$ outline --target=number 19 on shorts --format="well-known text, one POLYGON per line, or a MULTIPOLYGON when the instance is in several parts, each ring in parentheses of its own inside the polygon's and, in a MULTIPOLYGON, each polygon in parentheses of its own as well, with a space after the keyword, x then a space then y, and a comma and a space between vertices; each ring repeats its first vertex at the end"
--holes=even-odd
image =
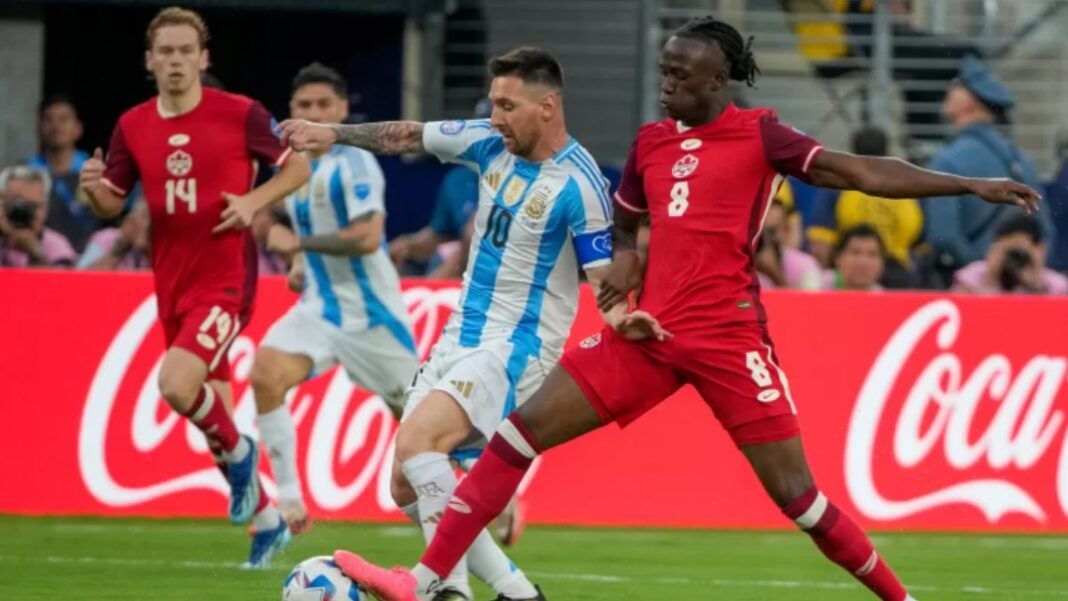
POLYGON ((672 188, 670 195, 672 200, 668 207, 668 215, 671 217, 679 217, 685 214, 688 208, 690 191, 689 186, 687 181, 676 181, 672 188))

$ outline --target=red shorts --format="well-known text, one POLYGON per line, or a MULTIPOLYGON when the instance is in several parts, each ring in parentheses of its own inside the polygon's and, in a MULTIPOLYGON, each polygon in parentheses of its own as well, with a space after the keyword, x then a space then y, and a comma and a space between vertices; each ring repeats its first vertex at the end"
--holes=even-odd
POLYGON ((189 351, 204 361, 209 371, 208 380, 230 380, 230 365, 228 357, 229 348, 246 324, 247 312, 241 309, 238 303, 227 302, 211 303, 200 303, 192 309, 176 315, 161 318, 167 348, 176 347, 189 351))
POLYGON ((616 422, 623 428, 667 398, 685 384, 692 384, 711 409, 737 445, 758 444, 786 440, 799 434, 796 411, 785 375, 778 366, 772 344, 761 323, 726 326, 717 330, 714 337, 697 339, 680 336, 664 342, 649 341, 633 342, 625 339, 609 328, 588 338, 565 354, 559 363, 582 389, 605 423, 616 422))

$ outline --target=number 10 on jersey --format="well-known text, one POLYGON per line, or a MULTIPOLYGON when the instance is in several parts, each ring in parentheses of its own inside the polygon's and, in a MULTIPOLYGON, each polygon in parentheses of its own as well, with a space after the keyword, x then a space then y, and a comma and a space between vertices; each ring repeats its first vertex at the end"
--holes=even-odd
POLYGON ((196 182, 195 178, 179 178, 166 180, 166 214, 173 215, 176 211, 176 199, 186 203, 189 213, 196 213, 196 182))

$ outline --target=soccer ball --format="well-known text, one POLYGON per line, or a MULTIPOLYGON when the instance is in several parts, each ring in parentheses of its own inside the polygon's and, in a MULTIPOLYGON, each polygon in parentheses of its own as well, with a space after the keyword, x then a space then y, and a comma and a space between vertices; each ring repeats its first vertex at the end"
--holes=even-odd
POLYGON ((367 599, 361 592, 357 584, 343 573, 330 556, 319 556, 307 559, 296 566, 285 579, 282 590, 282 601, 363 601, 367 599))

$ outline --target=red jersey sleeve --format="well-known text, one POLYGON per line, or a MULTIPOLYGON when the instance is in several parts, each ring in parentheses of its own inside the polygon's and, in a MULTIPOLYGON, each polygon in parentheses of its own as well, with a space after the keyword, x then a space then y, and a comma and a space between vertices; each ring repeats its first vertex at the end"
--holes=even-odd
POLYGON ((761 136, 767 162, 778 173, 796 177, 807 182, 812 164, 823 148, 819 142, 795 129, 780 123, 773 115, 768 115, 760 120, 761 136))
POLYGON ((102 180, 112 191, 124 198, 139 179, 138 170, 133 154, 126 141, 121 120, 115 127, 110 141, 104 174, 102 180))
POLYGON ((627 157, 623 170, 620 184, 614 196, 614 204, 631 213, 644 213, 648 211, 644 190, 643 178, 638 168, 637 159, 638 140, 636 139, 632 145, 627 157))
POLYGON ((291 149, 282 145, 279 138, 275 133, 273 119, 263 105, 258 102, 253 102, 249 109, 245 126, 245 136, 247 150, 252 157, 266 162, 275 167, 281 166, 291 154, 291 149))

